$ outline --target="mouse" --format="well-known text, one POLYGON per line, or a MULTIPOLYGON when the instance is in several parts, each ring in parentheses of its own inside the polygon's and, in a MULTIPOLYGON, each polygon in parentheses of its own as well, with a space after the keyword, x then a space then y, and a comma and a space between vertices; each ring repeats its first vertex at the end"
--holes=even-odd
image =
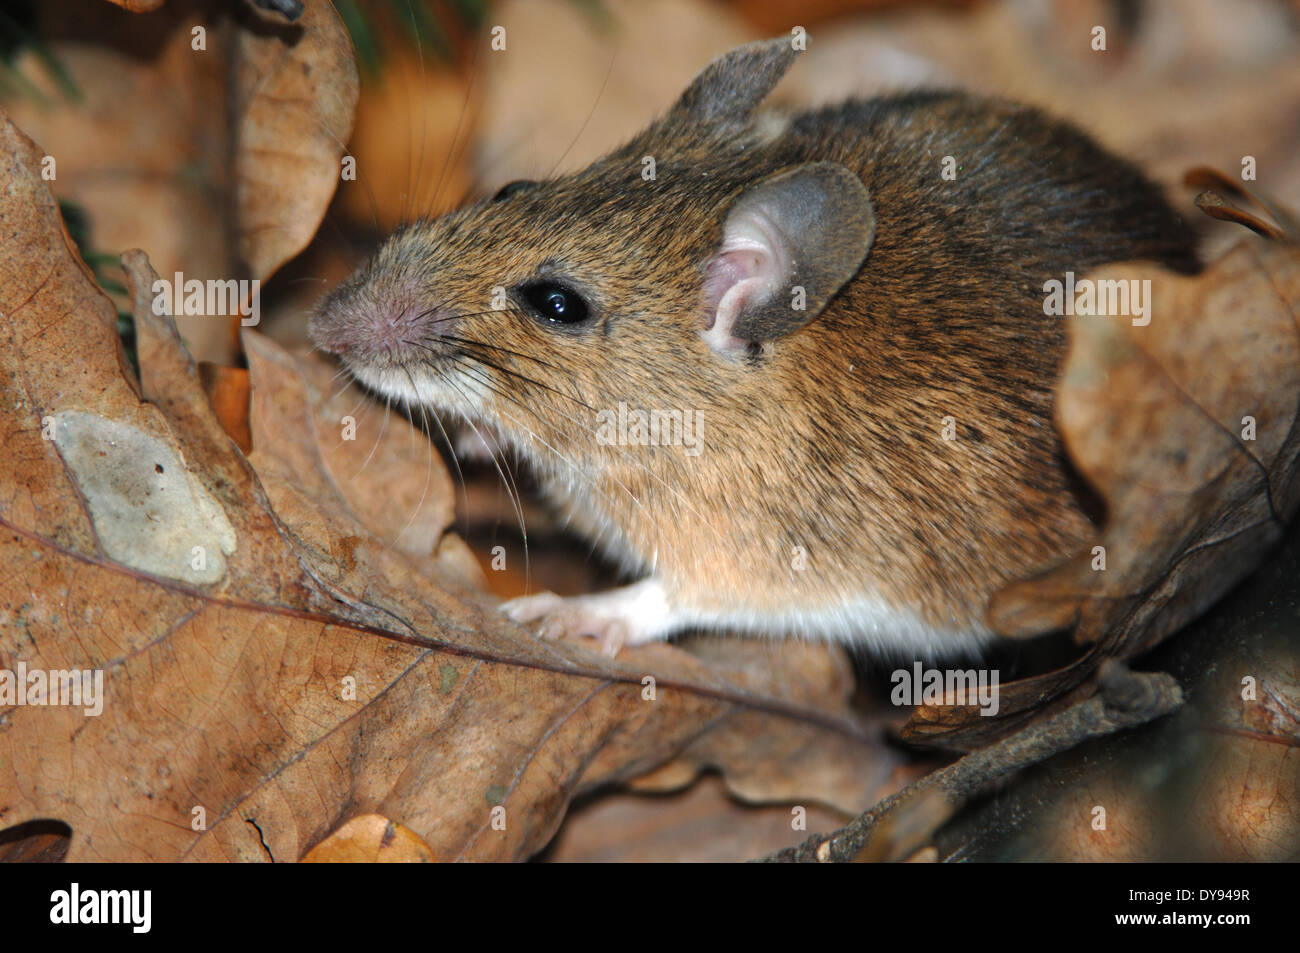
POLYGON ((998 588, 1060 562, 1094 541, 1104 514, 1071 468, 1053 417, 1053 394, 1067 343, 1067 320, 1044 307, 1048 284, 1108 262, 1145 260, 1185 274, 1200 269, 1194 235, 1153 182, 1070 123, 1030 106, 955 90, 906 91, 781 114, 761 105, 803 51, 781 36, 731 50, 707 65, 667 111, 631 140, 580 171, 511 183, 490 197, 397 229, 362 266, 325 296, 309 318, 309 336, 371 391, 463 425, 526 463, 548 503, 625 575, 627 585, 573 597, 540 592, 503 603, 502 611, 540 636, 594 638, 605 653, 695 630, 836 641, 874 655, 931 659, 984 652, 995 639, 984 610, 998 588))

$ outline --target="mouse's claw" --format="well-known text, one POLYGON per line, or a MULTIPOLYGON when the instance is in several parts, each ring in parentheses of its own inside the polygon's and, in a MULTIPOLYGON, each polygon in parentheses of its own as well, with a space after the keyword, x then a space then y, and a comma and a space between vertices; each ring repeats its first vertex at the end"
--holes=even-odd
POLYGON ((499 608, 513 620, 522 624, 534 622, 556 612, 563 604, 565 600, 549 590, 536 594, 513 599, 502 604, 499 608))

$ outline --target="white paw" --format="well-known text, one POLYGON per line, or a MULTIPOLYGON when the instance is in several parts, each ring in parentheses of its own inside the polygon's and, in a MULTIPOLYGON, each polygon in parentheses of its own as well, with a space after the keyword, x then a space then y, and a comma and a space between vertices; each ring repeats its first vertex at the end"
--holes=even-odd
POLYGON ((549 639, 587 637, 597 639, 602 652, 610 657, 615 657, 628 640, 628 626, 623 619, 601 614, 580 604, 577 599, 560 597, 549 591, 538 594, 519 598, 506 603, 500 608, 514 620, 522 624, 538 623, 533 628, 540 637, 549 639))
POLYGON ((603 593, 563 598, 549 591, 512 600, 501 606, 502 611, 521 624, 536 624, 535 631, 542 638, 589 637, 597 640, 603 653, 613 658, 626 645, 634 645, 664 637, 671 628, 668 624, 671 617, 660 585, 652 579, 603 593))

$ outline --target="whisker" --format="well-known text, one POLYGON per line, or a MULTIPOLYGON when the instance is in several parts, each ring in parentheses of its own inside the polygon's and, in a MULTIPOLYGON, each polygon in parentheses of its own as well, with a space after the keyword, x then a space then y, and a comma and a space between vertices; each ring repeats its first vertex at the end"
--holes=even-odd
MULTIPOLYGON (((567 456, 512 415, 497 407, 497 413, 528 433, 530 440, 534 441, 552 453, 576 475, 582 483, 599 496, 613 509, 615 504, 614 499, 600 487, 595 484, 577 462, 567 456)), ((631 502, 648 515, 648 511, 640 499, 622 481, 615 477, 611 477, 631 502)))
POLYGON ((441 335, 442 339, 458 344, 477 347, 483 347, 537 363, 544 367, 555 369, 554 365, 538 357, 486 342, 450 335, 441 335))
POLYGON ((466 204, 475 194, 482 184, 491 180, 503 163, 513 157, 533 133, 529 132, 520 132, 513 141, 484 164, 480 164, 477 169, 476 182, 470 182, 459 194, 450 208, 458 208, 466 204))
MULTIPOLYGON (((419 153, 416 161, 413 181, 410 173, 413 144, 408 141, 408 186, 410 190, 409 203, 403 215, 404 220, 417 209, 420 203, 420 190, 424 169, 425 148, 427 143, 428 110, 422 107, 419 153)), ((420 83, 418 94, 422 99, 427 95, 427 84, 423 51, 423 45, 411 0, 406 0, 407 11, 416 45, 419 64, 419 77, 420 83)), ((408 88, 408 128, 410 128, 409 116, 411 107, 408 88)))
MULTIPOLYGON (((414 522, 427 495, 432 476, 432 464, 433 448, 431 444, 427 446, 428 454, 428 461, 424 486, 419 500, 413 509, 411 516, 395 538, 394 543, 401 539, 414 522)), ((407 368, 403 368, 414 392, 424 425, 423 429, 427 434, 428 417, 425 411, 425 403, 422 398, 414 377, 407 368)), ((453 463, 467 502, 464 477, 448 437, 439 419, 438 425, 443 434, 444 439, 448 441, 448 445, 452 450, 453 463)))
MULTIPOLYGON (((542 367, 566 376, 575 394, 570 395, 527 376, 516 370, 499 365, 474 350, 479 347, 493 347, 492 345, 469 339, 453 338, 449 336, 445 339, 460 343, 462 349, 476 360, 503 373, 530 384, 546 389, 591 411, 596 410, 582 399, 580 390, 576 377, 573 372, 539 360, 542 367)), ((514 354, 508 349, 500 348, 507 354, 514 354)), ((519 356, 527 358, 528 354, 519 356)))
POLYGON ((548 179, 553 178, 556 171, 585 131, 594 115, 598 104, 606 89, 611 76, 616 56, 616 51, 611 57, 606 73, 596 97, 587 116, 567 148, 560 156, 546 177, 548 179))
MULTIPOLYGON (((466 416, 465 421, 489 450, 489 454, 507 492, 519 524, 522 543, 524 548, 525 568, 525 591, 531 589, 531 566, 526 521, 522 505, 522 499, 512 475, 508 476, 499 459, 496 450, 500 448, 496 441, 489 443, 473 421, 466 416)), ((448 382, 468 404, 470 400, 454 379, 448 378, 448 382)))
MULTIPOLYGON (((379 206, 373 190, 366 180, 364 186, 371 212, 374 226, 376 233, 381 233, 383 229, 379 220, 379 206)), ((347 147, 348 143, 342 140, 321 120, 317 118, 317 126, 322 131, 337 145, 342 156, 351 156, 347 147)), ((337 227, 337 223, 333 223, 332 216, 326 216, 342 236, 342 229, 337 227)), ((360 176, 356 176, 352 181, 360 181, 360 176)))
MULTIPOLYGON (((480 30, 477 40, 473 45, 474 52, 470 67, 470 78, 465 90, 465 95, 449 147, 447 157, 440 172, 439 178, 425 214, 432 215, 438 205, 444 182, 448 180, 448 173, 452 166, 453 161, 459 161, 463 154, 457 155, 457 145, 479 73, 479 58, 487 35, 480 30)), ((465 148, 468 148, 470 137, 466 134, 465 148)))
MULTIPOLYGON (((451 362, 464 377, 497 397, 499 405, 492 410, 542 447, 583 485, 597 494, 612 508, 617 508, 616 501, 572 458, 538 434, 535 429, 500 405, 514 405, 531 417, 536 416, 536 410, 492 378, 489 372, 556 394, 590 411, 595 409, 584 401, 530 377, 500 362, 532 357, 506 348, 468 339, 447 337, 447 341, 458 345, 461 350, 442 352, 418 341, 408 340, 403 342, 451 362), (498 361, 486 357, 479 349, 501 352, 498 361)), ((488 440, 468 413, 458 412, 457 417, 465 422, 489 450, 489 454, 517 519, 525 551, 525 585, 531 584, 531 565, 526 523, 520 490, 511 470, 498 455, 507 445, 488 440)), ((674 506, 698 519, 722 544, 734 549, 736 544, 723 534, 674 486, 623 448, 610 446, 611 452, 667 492, 674 506)), ((403 366, 421 411, 431 410, 452 457, 462 489, 464 508, 468 513, 467 485, 451 438, 432 403, 426 402, 418 384, 408 368, 403 366)), ((649 516, 645 502, 618 476, 606 471, 606 476, 632 506, 649 516)), ((570 414, 565 413, 551 402, 546 409, 581 432, 596 440, 596 428, 570 414)), ((464 390, 454 374, 441 379, 459 394, 465 408, 473 408, 476 403, 464 390)), ((651 520, 651 525, 659 526, 665 518, 677 518, 673 512, 651 520)), ((383 434, 382 429, 362 470, 373 455, 383 434)), ((658 549, 647 559, 653 566, 658 560, 658 549)), ((389 408, 386 400, 385 427, 389 408)))
POLYGON ((379 432, 369 454, 367 456, 361 467, 354 476, 358 476, 365 470, 378 447, 385 433, 391 409, 391 398, 385 397, 385 411, 384 420, 379 432))
MULTIPOLYGON (((577 403, 585 409, 593 411, 596 409, 581 400, 565 393, 555 388, 513 370, 505 368, 479 355, 472 355, 474 360, 481 364, 534 386, 551 392, 559 396, 577 403)), ((438 356, 453 357, 453 355, 440 352, 429 346, 416 341, 406 342, 438 356)))
MULTIPOLYGON (((504 412, 500 407, 495 410, 530 435, 528 436, 547 448, 581 476, 586 477, 585 473, 576 463, 538 435, 535 431, 516 418, 504 412)), ((458 366, 469 376, 504 399, 527 409, 526 405, 513 396, 501 390, 475 372, 477 369, 463 362, 458 362, 458 366)), ((641 502, 624 483, 615 477, 611 477, 636 505, 643 508, 641 502)), ((590 487, 612 504, 612 499, 588 479, 587 482, 590 487)), ((581 422, 572 421, 582 428, 581 422)))

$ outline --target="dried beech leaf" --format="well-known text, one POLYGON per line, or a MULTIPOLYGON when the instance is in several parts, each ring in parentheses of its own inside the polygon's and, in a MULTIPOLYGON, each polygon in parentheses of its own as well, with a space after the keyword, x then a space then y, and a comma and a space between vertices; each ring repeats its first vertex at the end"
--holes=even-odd
POLYGON ((574 809, 543 857, 550 862, 731 862, 746 861, 801 842, 811 830, 835 830, 850 817, 812 804, 795 805, 805 809, 806 830, 792 827, 793 809, 788 803, 759 806, 741 804, 729 793, 721 777, 703 776, 687 790, 668 796, 613 791, 574 809))
MULTIPOLYGON (((176 0, 149 17, 130 16, 105 4, 87 6, 82 0, 46 0, 38 10, 51 51, 82 95, 69 100, 48 75, 39 56, 27 51, 14 66, 39 96, 9 96, 3 104, 13 121, 39 141, 56 165, 55 191, 86 209, 94 249, 115 253, 134 246, 148 248, 158 270, 170 281, 177 271, 189 279, 267 278, 311 241, 340 179, 340 158, 351 130, 359 84, 348 35, 328 0, 310 0, 296 23, 240 3, 215 5, 176 0), (204 30, 201 51, 192 31, 204 30)), ((177 319, 190 350, 205 362, 233 363, 237 320, 226 316, 182 315, 177 319)))
POLYGON ((360 86, 350 38, 329 0, 307 0, 303 14, 291 25, 270 12, 261 16, 263 31, 248 25, 236 32, 234 114, 240 118, 235 135, 235 212, 238 229, 238 252, 251 277, 265 279, 312 241, 342 173, 340 163, 352 130, 360 86))
MULTIPOLYGON (((719 770, 729 793, 747 804, 814 802, 849 816, 898 789, 900 782, 891 759, 876 757, 872 762, 878 787, 865 802, 863 798, 864 765, 859 761, 860 742, 851 736, 824 731, 823 727, 794 722, 773 723, 758 713, 741 715, 692 741, 675 759, 629 785, 639 792, 671 791, 688 785, 704 770, 719 770)), ((782 695, 812 705, 823 692, 833 697, 847 697, 855 691, 855 675, 847 657, 839 653, 826 653, 820 645, 794 642, 762 642, 721 637, 696 637, 687 643, 693 654, 720 668, 749 667, 778 670, 783 680, 782 695)))
MULTIPOLYGON (((547 843, 575 792, 642 774, 709 732, 762 710, 751 729, 761 735, 791 721, 818 729, 859 772, 861 806, 877 791, 888 762, 846 701, 800 673, 830 671, 810 653, 781 649, 728 666, 664 644, 627 651, 614 662, 577 643, 545 643, 506 621, 446 555, 447 475, 438 469, 427 502, 387 515, 377 503, 411 500, 400 477, 391 492, 383 469, 353 483, 347 472, 361 454, 331 456, 340 432, 323 367, 304 364, 258 335, 249 335, 253 454, 246 458, 222 428, 169 318, 152 314, 152 269, 140 252, 123 256, 136 301, 140 389, 122 358, 113 308, 77 258, 39 173, 41 151, 7 121, 0 129, 0 158, 9 187, 0 198, 0 224, 14 237, 0 257, 0 306, 9 340, 0 358, 0 410, 9 466, 0 473, 0 669, 89 670, 104 676, 99 716, 68 706, 14 705, 1 715, 0 826, 58 818, 73 828, 67 859, 295 859, 351 818, 375 813, 409 827, 438 859, 523 859, 547 843), (386 535, 414 513, 424 547, 392 548, 386 535), (494 806, 505 810, 505 830, 492 825, 494 806)), ((412 443, 392 419, 380 445, 390 457, 412 443)))
POLYGON ((393 862, 426 863, 436 861, 431 849, 411 830, 380 815, 371 814, 352 819, 312 849, 302 858, 302 862, 319 863, 393 862))

